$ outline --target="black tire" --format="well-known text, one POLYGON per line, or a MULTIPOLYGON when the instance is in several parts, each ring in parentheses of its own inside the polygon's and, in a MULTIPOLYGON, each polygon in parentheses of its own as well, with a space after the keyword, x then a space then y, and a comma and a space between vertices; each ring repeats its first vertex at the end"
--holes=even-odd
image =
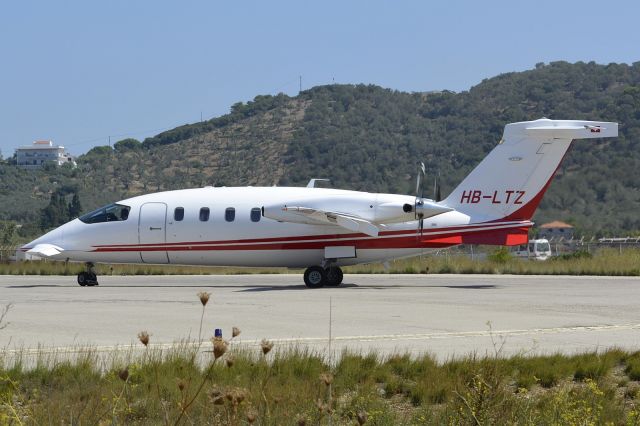
POLYGON ((326 272, 327 279, 326 284, 328 286, 338 286, 342 283, 343 279, 343 272, 340 267, 334 266, 327 269, 326 272))
POLYGON ((87 284, 88 277, 86 272, 82 272, 77 275, 77 281, 80 286, 86 286, 87 284))
POLYGON ((304 281, 306 286, 310 288, 320 288, 324 286, 327 281, 327 277, 325 269, 320 266, 312 266, 307 268, 304 274, 304 281))
POLYGON ((94 273, 91 272, 86 274, 88 275, 87 282, 90 287, 91 286, 98 286, 97 275, 94 273))

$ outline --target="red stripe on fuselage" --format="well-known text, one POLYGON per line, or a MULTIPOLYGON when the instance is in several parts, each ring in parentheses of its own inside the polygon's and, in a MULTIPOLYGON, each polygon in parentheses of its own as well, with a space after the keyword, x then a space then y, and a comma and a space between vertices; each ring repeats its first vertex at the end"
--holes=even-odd
MULTIPOLYGON (((531 223, 520 223, 511 225, 502 226, 498 224, 484 225, 478 230, 478 226, 458 227, 454 228, 467 228, 458 233, 451 234, 451 228, 444 228, 437 231, 433 230, 430 232, 424 231, 421 237, 416 230, 390 231, 386 234, 397 234, 401 232, 406 235, 381 238, 371 237, 361 234, 337 234, 329 238, 325 235, 322 240, 300 237, 283 237, 275 239, 231 240, 217 243, 213 242, 196 244, 188 243, 176 243, 147 245, 115 246, 98 246, 93 252, 182 251, 217 251, 226 250, 230 251, 253 250, 294 250, 323 249, 329 244, 333 246, 354 246, 359 249, 431 248, 441 248, 459 244, 475 244, 477 240, 487 244, 512 245, 514 240, 509 236, 526 234, 531 223), (348 237, 354 235, 361 235, 366 238, 354 239, 348 237)), ((520 244, 521 238, 518 238, 516 244, 520 244)))
MULTIPOLYGON (((331 234, 279 237, 248 239, 201 241, 195 241, 164 243, 126 244, 97 245, 93 246, 98 249, 115 248, 129 249, 130 248, 143 249, 160 246, 168 248, 178 246, 204 246, 236 244, 271 243, 282 243, 319 241, 326 242, 327 240, 332 241, 343 239, 373 239, 377 238, 361 233, 347 233, 343 234, 331 234)), ((473 229, 480 228, 500 226, 530 226, 533 224, 527 224, 520 221, 512 223, 507 222, 503 223, 491 222, 479 224, 464 225, 423 230, 423 235, 437 235, 457 230, 464 231, 472 231, 473 229)), ((379 237, 400 236, 410 235, 415 239, 418 229, 404 229, 406 230, 384 231, 379 233, 379 237)))

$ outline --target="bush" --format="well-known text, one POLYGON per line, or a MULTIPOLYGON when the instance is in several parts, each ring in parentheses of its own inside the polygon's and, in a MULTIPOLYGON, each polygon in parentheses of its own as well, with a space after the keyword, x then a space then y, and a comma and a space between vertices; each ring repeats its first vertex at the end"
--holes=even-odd
POLYGON ((509 251, 507 247, 501 246, 493 251, 493 252, 489 254, 488 259, 494 262, 503 264, 508 262, 508 261, 512 259, 511 253, 509 251))

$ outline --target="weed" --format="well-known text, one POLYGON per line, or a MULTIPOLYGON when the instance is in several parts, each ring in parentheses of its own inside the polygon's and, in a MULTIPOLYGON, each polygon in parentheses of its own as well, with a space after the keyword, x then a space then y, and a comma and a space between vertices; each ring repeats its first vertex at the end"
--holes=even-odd
POLYGON ((626 361, 626 365, 625 372, 628 376, 630 380, 636 381, 640 381, 640 352, 636 352, 628 356, 625 361, 626 361))

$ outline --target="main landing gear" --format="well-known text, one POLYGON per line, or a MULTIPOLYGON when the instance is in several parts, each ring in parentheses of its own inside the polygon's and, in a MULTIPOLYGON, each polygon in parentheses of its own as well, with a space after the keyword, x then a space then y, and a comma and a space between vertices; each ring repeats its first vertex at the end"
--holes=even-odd
POLYGON ((80 286, 98 286, 97 276, 95 272, 95 265, 88 261, 85 265, 86 270, 82 272, 77 275, 77 281, 80 286))
POLYGON ((343 280, 343 273, 340 267, 335 265, 330 265, 326 267, 318 265, 307 268, 304 274, 304 281, 306 286, 310 288, 320 288, 324 286, 330 286, 335 287, 340 285, 343 280))

